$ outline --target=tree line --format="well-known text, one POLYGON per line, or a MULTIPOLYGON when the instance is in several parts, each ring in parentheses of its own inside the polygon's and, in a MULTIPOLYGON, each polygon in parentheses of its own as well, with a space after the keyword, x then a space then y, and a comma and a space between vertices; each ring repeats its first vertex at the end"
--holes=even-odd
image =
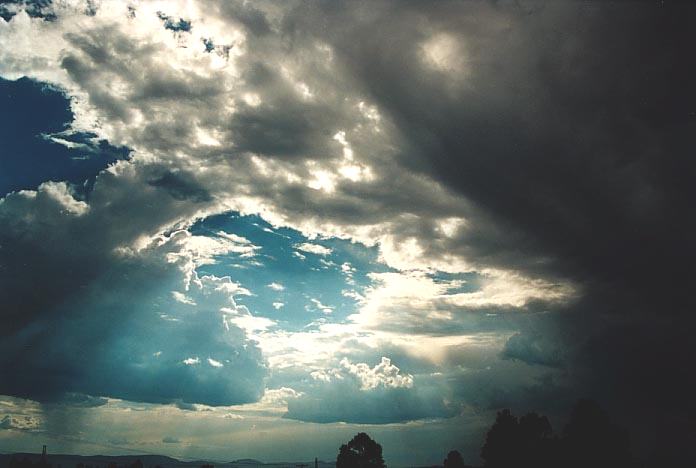
MULTIPOLYGON (((499 410, 495 421, 487 433, 486 439, 480 453, 485 468, 627 468, 635 466, 629 448, 628 432, 612 422, 607 412, 592 400, 583 399, 578 401, 572 409, 569 420, 560 434, 555 434, 547 417, 533 412, 517 417, 509 409, 499 410)), ((382 453, 382 447, 367 434, 360 432, 349 442, 340 447, 336 462, 336 468, 386 468, 382 453)), ((469 468, 458 451, 452 449, 443 462, 444 468, 469 468)))

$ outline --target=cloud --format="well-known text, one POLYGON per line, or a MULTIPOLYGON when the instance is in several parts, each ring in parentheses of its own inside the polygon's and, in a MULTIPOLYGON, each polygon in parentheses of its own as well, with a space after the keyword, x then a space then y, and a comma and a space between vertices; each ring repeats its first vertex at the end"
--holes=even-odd
POLYGON ((505 332, 521 324, 525 313, 527 317, 551 308, 557 309, 573 302, 576 293, 570 285, 549 283, 542 280, 534 280, 505 272, 490 270, 483 272, 472 272, 447 276, 418 271, 372 273, 368 274, 373 283, 357 297, 359 308, 348 319, 366 329, 388 331, 403 334, 459 335, 492 332, 505 332))
POLYGON ((177 444, 181 443, 180 439, 170 436, 165 436, 162 440, 163 443, 168 444, 177 444))
POLYGON ((34 431, 40 429, 40 421, 35 418, 28 416, 16 417, 12 415, 5 415, 0 422, 0 429, 12 430, 27 431, 34 431))
POLYGON ((315 298, 311 298, 310 300, 315 307, 319 310, 325 314, 330 314, 334 311, 334 307, 323 304, 321 301, 315 298))
POLYGON ((343 358, 338 367, 318 370, 312 373, 313 384, 304 390, 302 395, 288 402, 287 418, 324 423, 339 421, 366 424, 381 424, 431 418, 439 418, 453 416, 456 410, 445 403, 442 391, 442 382, 425 378, 419 379, 409 374, 401 373, 398 367, 392 364, 389 358, 382 357, 381 362, 373 367, 365 363, 353 363, 343 358))
POLYGON ((172 291, 172 297, 177 301, 181 303, 195 306, 196 304, 193 300, 184 294, 180 292, 176 291, 172 291))
POLYGON ((183 401, 179 400, 175 400, 174 405, 179 409, 185 411, 198 411, 198 406, 195 404, 191 403, 187 403, 183 401))
POLYGON ((263 317, 252 316, 247 310, 246 313, 239 313, 235 314, 229 318, 229 322, 234 324, 240 328, 247 331, 248 334, 252 334, 256 331, 263 330, 267 330, 275 326, 276 322, 270 319, 263 317))
POLYGON ((86 395, 77 393, 66 393, 60 401, 61 405, 62 404, 68 405, 72 407, 80 407, 89 408, 103 406, 108 403, 108 399, 101 397, 95 397, 90 395, 86 395))
MULTIPOLYGON (((381 362, 372 368, 365 363, 357 363, 353 364, 349 360, 344 358, 340 363, 342 370, 355 377, 360 381, 360 388, 363 390, 371 390, 378 387, 391 388, 411 388, 413 385, 413 376, 408 374, 404 375, 399 375, 399 368, 391 364, 391 359, 382 356, 381 362)), ((327 372, 317 371, 311 374, 315 380, 326 381, 331 381, 331 375, 339 379, 343 379, 342 373, 335 370, 327 372)))
POLYGON ((192 180, 187 180, 186 176, 182 176, 172 171, 168 171, 161 175, 148 181, 148 184, 157 187, 163 187, 173 198, 181 200, 189 199, 199 202, 210 201, 210 195, 192 180))
POLYGON ((295 248, 301 250, 305 252, 311 253, 322 256, 330 255, 333 251, 331 249, 321 245, 305 242, 307 243, 303 243, 295 245, 295 248))
POLYGON ((294 389, 294 388, 282 386, 277 388, 266 388, 263 395, 257 402, 233 407, 236 412, 224 416, 231 419, 244 419, 245 415, 253 415, 266 416, 270 415, 279 416, 287 412, 289 402, 301 397, 303 393, 294 389))
POLYGON ((214 367, 224 367, 224 365, 222 362, 214 360, 215 359, 209 358, 207 360, 208 364, 214 367))
POLYGON ((47 401, 64 400, 64 394, 78 393, 152 402, 170 402, 178 399, 189 403, 228 404, 256 400, 262 391, 265 366, 259 351, 231 321, 236 315, 245 313, 235 305, 233 294, 240 291, 228 278, 198 277, 195 271, 197 265, 211 262, 216 254, 248 251, 249 246, 221 238, 201 239, 182 233, 146 238, 142 235, 152 228, 159 230, 158 212, 168 202, 151 204, 153 211, 139 218, 135 210, 129 211, 129 222, 118 235, 114 232, 93 241, 94 228, 111 218, 110 209, 118 209, 118 196, 98 201, 110 191, 110 174, 101 174, 95 184, 89 210, 79 212, 65 209, 71 206, 68 193, 43 185, 37 191, 12 194, 0 201, 0 217, 9 220, 2 234, 4 248, 0 254, 5 265, 18 265, 13 292, 3 287, 2 293, 9 304, 22 304, 15 326, 21 329, 32 322, 31 332, 7 336, 0 346, 4 357, 0 362, 3 373, 15 376, 2 382, 0 392, 47 401), (205 356, 225 364, 224 374, 213 366, 185 365, 197 356, 205 356), (42 255, 44 268, 38 275, 20 267, 36 255, 42 255), (187 295, 197 306, 181 302, 169 293, 181 284, 188 285, 187 295), (33 295, 27 274, 52 286, 39 296, 33 295), (52 249, 37 252, 31 238, 52 238, 52 249), (29 220, 34 216, 41 216, 45 222, 38 224, 19 224, 18 219, 29 220), (18 351, 38 339, 31 354, 18 351), (71 276, 57 274, 64 267, 74 272, 71 276), (18 365, 26 371, 20 374, 14 372, 18 365), (74 294, 81 286, 86 295, 74 294), (166 383, 175 381, 186 384, 182 386, 166 383), (96 309, 98 314, 84 313, 96 309), (90 340, 83 339, 87 330, 90 340))
POLYGON ((515 359, 533 364, 538 364, 550 366, 559 366, 563 363, 562 353, 558 345, 554 343, 550 343, 548 338, 542 335, 532 335, 525 333, 516 333, 508 339, 502 352, 502 356, 507 359, 515 359))
MULTIPOLYGON (((89 196, 80 196, 65 182, 46 182, 35 190, 11 193, 0 201, 0 301, 3 305, 0 370, 26 369, 13 381, 0 383, 1 392, 51 399, 68 392, 170 402, 177 398, 212 404, 251 401, 261 394, 266 373, 262 348, 272 365, 296 367, 334 363, 347 352, 388 345, 457 368, 452 347, 484 347, 503 359, 494 375, 509 369, 532 392, 545 393, 526 378, 555 362, 557 341, 578 388, 609 397, 618 406, 652 406, 657 399, 679 420, 683 410, 667 389, 694 393, 689 379, 678 380, 691 355, 677 344, 691 324, 693 264, 692 181, 694 69, 689 58, 677 52, 694 42, 689 6, 609 5, 593 8, 561 2, 541 8, 499 3, 444 3, 436 7, 389 2, 373 5, 308 2, 271 7, 265 4, 174 2, 160 16, 156 5, 140 4, 134 15, 123 2, 106 3, 87 18, 82 7, 60 2, 51 7, 52 22, 21 11, 0 25, 0 74, 11 80, 25 75, 60 88, 70 97, 75 119, 70 128, 131 148, 134 156, 101 172, 89 196), (275 227, 294 227, 310 239, 337 237, 377 248, 381 265, 355 314, 302 332, 282 330, 238 305, 233 297, 246 291, 232 279, 199 277, 195 270, 226 255, 255 256, 259 250, 239 239, 194 235, 186 230, 197 220, 231 210, 258 214, 275 227), (186 366, 182 361, 194 356, 225 364, 186 366), (648 390, 621 382, 662 382, 648 390), (94 342, 81 339, 87 329, 94 342), (543 322, 543 337, 534 331, 543 322)), ((422 388, 415 373, 412 388, 375 388, 365 393, 355 374, 340 381, 316 382, 317 392, 289 402, 289 416, 314 420, 392 421, 448 413, 433 395, 446 393, 438 383, 422 388), (338 401, 333 413, 321 405, 338 401)), ((496 394, 496 388, 478 384, 494 380, 482 369, 465 380, 481 393, 496 394)), ((330 249, 308 241, 297 257, 334 255, 330 249)), ((484 405, 509 398, 476 398, 470 393, 458 397, 484 405)))

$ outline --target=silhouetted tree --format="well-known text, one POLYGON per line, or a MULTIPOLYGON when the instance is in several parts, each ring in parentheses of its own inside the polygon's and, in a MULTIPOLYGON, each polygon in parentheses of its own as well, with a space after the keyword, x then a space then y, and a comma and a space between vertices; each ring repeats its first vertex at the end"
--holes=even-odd
POLYGON ((523 415, 519 420, 520 453, 518 458, 522 464, 519 466, 527 466, 540 468, 553 467, 557 466, 557 449, 558 443, 557 439, 553 438, 553 433, 551 425, 547 417, 533 412, 523 415))
POLYGON ((498 412, 495 422, 487 434, 486 441, 481 450, 481 458, 484 459, 486 467, 497 468, 505 468, 515 466, 519 457, 521 441, 519 435, 519 426, 518 419, 512 415, 508 408, 498 412))
POLYGON ((489 431, 484 445, 481 451, 481 456, 485 461, 485 466, 492 468, 527 467, 527 466, 542 468, 554 466, 557 441, 552 438, 552 427, 547 418, 536 413, 528 413, 519 419, 506 409, 499 412, 495 422, 489 431))
POLYGON ((576 468, 624 468, 632 465, 627 433, 619 427, 612 423, 607 413, 591 400, 580 400, 574 407, 561 439, 553 436, 551 424, 546 417, 535 413, 529 413, 518 419, 507 409, 498 412, 495 422, 488 432, 481 454, 487 468, 505 468, 520 467, 549 468, 553 467, 576 468))
POLYGON ((461 455, 458 451, 454 450, 448 453, 447 458, 443 461, 444 468, 465 468, 466 466, 461 455))
POLYGON ((565 461, 564 465, 570 468, 578 468, 590 466, 601 468, 607 467, 616 468, 626 467, 631 465, 628 434, 620 427, 612 423, 607 413, 594 401, 584 399, 578 401, 572 410, 570 419, 563 432, 563 449, 565 461))
POLYGON ((382 455, 382 447, 365 433, 360 432, 349 443, 341 446, 337 457, 336 468, 386 468, 382 455))

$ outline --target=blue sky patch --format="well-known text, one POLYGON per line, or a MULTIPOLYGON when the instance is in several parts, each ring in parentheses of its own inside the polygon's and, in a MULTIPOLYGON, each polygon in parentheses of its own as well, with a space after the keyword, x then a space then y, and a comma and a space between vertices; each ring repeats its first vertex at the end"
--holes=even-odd
POLYGON ((42 18, 47 21, 54 21, 56 18, 55 14, 48 8, 51 6, 52 0, 3 0, 0 5, 0 16, 6 21, 10 21, 15 15, 19 8, 23 9, 30 17, 42 18))
POLYGON ((449 294, 470 293, 475 292, 481 289, 483 276, 479 273, 475 272, 457 273, 450 273, 438 271, 427 275, 430 277, 437 283, 446 283, 450 285, 446 292, 449 294))
POLYGON ((191 22, 181 18, 177 21, 172 17, 168 16, 162 12, 158 12, 158 17, 163 21, 165 29, 167 29, 176 32, 190 32, 192 28, 191 22))
POLYGON ((195 224, 190 230, 193 235, 215 236, 220 231, 244 237, 260 248, 254 257, 241 257, 237 254, 218 257, 215 264, 198 267, 198 275, 230 276, 254 295, 236 297, 237 302, 246 306, 254 316, 268 317, 278 322, 282 328, 297 331, 322 321, 341 322, 356 309, 356 297, 354 293, 361 294, 371 283, 368 273, 388 271, 387 267, 377 262, 378 253, 376 249, 334 238, 309 240, 299 232, 288 228, 275 228, 258 216, 229 213, 208 218, 195 224))
POLYGON ((105 140, 97 140, 93 134, 72 132, 68 127, 73 118, 69 101, 61 91, 26 78, 22 78, 15 81, 0 79, 0 197, 12 191, 35 188, 44 181, 67 181, 75 184, 78 193, 89 188, 96 174, 113 162, 128 157, 129 149, 111 146, 105 140))

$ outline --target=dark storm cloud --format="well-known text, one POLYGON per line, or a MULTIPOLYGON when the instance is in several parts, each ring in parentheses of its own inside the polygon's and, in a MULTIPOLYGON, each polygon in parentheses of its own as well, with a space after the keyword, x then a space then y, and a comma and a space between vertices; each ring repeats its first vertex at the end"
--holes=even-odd
MULTIPOLYGON (((658 252, 644 248, 654 241, 679 239, 694 226, 680 216, 692 192, 687 182, 694 169, 686 156, 693 144, 690 134, 696 97, 688 84, 694 73, 690 59, 678 52, 694 38, 687 24, 691 7, 566 4, 560 2, 531 12, 509 5, 445 3, 432 10, 418 4, 398 5, 380 15, 355 6, 323 4, 315 10, 302 8, 286 21, 288 30, 320 28, 353 69, 362 74, 362 84, 398 124, 414 151, 403 154, 407 163, 427 171, 479 204, 500 225, 509 227, 512 233, 490 239, 506 254, 498 260, 536 270, 536 256, 552 257, 554 271, 600 283, 609 280, 627 286, 643 286, 657 298, 663 291, 680 292, 668 279, 643 274, 661 263, 682 278, 690 267, 675 258, 688 244, 658 252), (430 70, 419 57, 423 40, 443 32, 461 42, 464 65, 461 89, 450 92, 451 74, 430 70), (355 21, 341 27, 338 18, 350 15, 355 21), (422 27, 406 28, 418 19, 422 27), (359 41, 349 39, 356 35, 367 39, 359 41)), ((485 239, 479 239, 480 249, 487 248, 485 239)))
POLYGON ((154 403, 182 402, 215 405, 237 404, 256 401, 261 393, 266 372, 260 352, 245 336, 243 331, 234 327, 223 328, 218 307, 201 302, 197 308, 175 302, 167 289, 176 287, 179 278, 161 265, 141 265, 137 268, 112 265, 109 272, 86 288, 86 297, 64 302, 45 311, 49 315, 3 341, 1 346, 0 370, 9 377, 0 383, 0 393, 80 407, 98 406, 105 403, 104 399, 85 396, 76 392, 154 403), (152 291, 152 281, 157 281, 157 291, 152 291), (215 367, 207 359, 215 359, 215 367))
POLYGON ((95 397, 88 395, 76 393, 66 393, 60 402, 74 407, 82 407, 86 408, 97 407, 105 405, 108 403, 108 399, 101 397, 95 397))
POLYGON ((187 235, 174 233, 158 247, 127 253, 127 246, 149 230, 153 235, 165 226, 173 226, 196 211, 201 199, 194 180, 181 174, 161 181, 166 169, 157 165, 136 173, 125 163, 100 174, 90 195, 90 205, 75 199, 66 183, 45 183, 35 192, 12 193, 0 201, 0 218, 4 226, 0 236, 0 263, 5 278, 0 293, 3 308, 0 371, 9 377, 0 381, 0 393, 38 400, 87 407, 103 404, 98 395, 155 403, 181 402, 220 405, 255 401, 262 392, 266 368, 259 349, 233 324, 224 325, 220 307, 236 308, 228 293, 224 293, 225 280, 206 279, 187 293, 191 295, 202 294, 194 311, 171 295, 171 291, 182 289, 182 267, 193 258, 186 253, 187 235), (128 179, 141 189, 122 191, 128 179))
POLYGON ((265 13, 255 7, 250 3, 224 2, 219 3, 220 13, 230 20, 241 23, 248 31, 257 36, 262 36, 271 32, 271 27, 265 13))
MULTIPOLYGON (((439 79, 417 65, 418 35, 400 37, 401 48, 357 49, 352 42, 339 44, 357 69, 365 69, 364 82, 383 107, 389 110, 419 152, 409 155, 419 165, 482 206, 500 225, 509 226, 525 247, 521 253, 515 238, 492 239, 507 253, 502 259, 534 270, 536 256, 551 257, 553 272, 568 275, 616 294, 641 292, 640 304, 649 298, 654 306, 673 300, 679 314, 692 300, 682 282, 693 277, 693 265, 683 260, 693 254, 693 244, 687 240, 695 228, 688 208, 693 196, 693 133, 696 94, 691 86, 696 67, 684 49, 696 36, 687 23, 694 7, 675 7, 612 5, 549 5, 530 14, 518 8, 485 8, 465 6, 448 16, 452 3, 437 12, 419 11, 436 31, 450 32, 463 42, 469 69, 468 87, 453 97, 442 90, 447 78, 439 79), (506 27, 487 33, 477 19, 488 14, 500 15, 506 27), (396 80, 406 66, 411 80, 396 80)), ((397 19, 379 28, 381 17, 363 30, 364 34, 395 34, 401 13, 394 11, 397 19)))
POLYGON ((502 352, 503 357, 509 359, 517 359, 528 363, 545 365, 550 366, 557 366, 562 363, 561 350, 557 344, 549 343, 546 335, 534 335, 517 333, 508 339, 502 352))
MULTIPOLYGON (((335 46, 343 63, 360 75, 363 88, 394 121, 413 151, 403 153, 403 162, 440 180, 475 203, 494 227, 487 235, 462 239, 467 255, 534 273, 572 279, 582 286, 585 300, 555 318, 556 331, 573 354, 576 366, 615 378, 593 380, 592 392, 615 401, 630 390, 629 401, 654 406, 654 399, 693 416, 693 406, 675 407, 670 396, 673 388, 695 390, 694 381, 680 371, 694 366, 694 352, 683 347, 685 329, 693 329, 694 242, 696 227, 691 206, 696 197, 694 151, 696 147, 696 63, 689 49, 696 40, 696 31, 690 26, 696 16, 696 7, 683 3, 656 2, 578 3, 553 2, 530 8, 511 3, 443 2, 436 7, 416 2, 385 5, 375 9, 359 4, 303 4, 283 22, 288 34, 310 30, 335 46), (441 71, 423 64, 423 44, 442 33, 461 47, 441 71), (648 387, 632 384, 640 381, 654 382, 648 387)), ((531 333, 511 337, 505 352, 509 357, 547 364, 556 362, 531 333)))
POLYGON ((206 189, 196 183, 194 179, 189 175, 171 171, 166 171, 161 175, 149 180, 148 184, 155 187, 162 187, 174 198, 178 200, 185 200, 189 199, 198 202, 202 202, 211 201, 211 196, 206 189))

